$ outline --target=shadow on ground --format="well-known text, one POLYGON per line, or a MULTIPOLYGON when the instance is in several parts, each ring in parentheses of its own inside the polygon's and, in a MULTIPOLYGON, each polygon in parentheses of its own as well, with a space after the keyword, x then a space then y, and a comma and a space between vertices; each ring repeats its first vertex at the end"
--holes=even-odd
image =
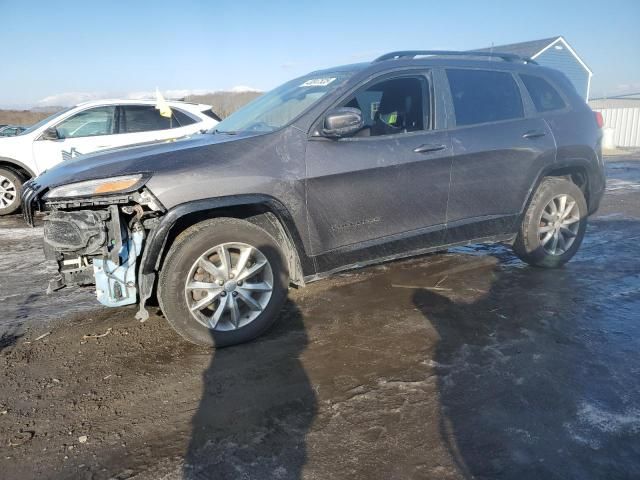
POLYGON ((12 329, 11 330, 5 331, 0 334, 0 353, 9 348, 13 346, 23 335, 12 329))
POLYGON ((412 301, 440 336, 432 362, 438 378, 441 436, 462 475, 467 478, 565 479, 570 478, 640 478, 640 404, 638 398, 640 390, 638 347, 640 300, 640 263, 635 252, 634 234, 640 233, 639 222, 621 221, 601 222, 591 228, 601 231, 597 241, 587 242, 575 260, 559 270, 544 270, 529 268, 500 270, 500 264, 491 273, 481 270, 467 272, 453 291, 416 290, 412 301), (615 244, 616 258, 602 259, 615 244))
POLYGON ((277 325, 267 336, 252 343, 218 350, 213 354, 211 362, 203 376, 204 387, 201 401, 192 420, 193 431, 186 455, 183 473, 186 479, 221 479, 266 478, 293 479, 301 478, 302 469, 308 459, 305 438, 316 413, 316 397, 299 357, 307 344, 307 337, 300 312, 294 304, 288 303, 277 325))

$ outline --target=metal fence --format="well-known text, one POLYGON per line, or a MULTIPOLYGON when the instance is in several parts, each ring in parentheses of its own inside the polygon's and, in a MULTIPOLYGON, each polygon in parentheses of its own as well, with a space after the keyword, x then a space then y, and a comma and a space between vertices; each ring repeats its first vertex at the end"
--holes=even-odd
POLYGON ((640 147, 640 107, 632 108, 594 108, 594 110, 601 112, 604 120, 604 127, 613 129, 612 133, 613 137, 612 142, 615 147, 640 147))

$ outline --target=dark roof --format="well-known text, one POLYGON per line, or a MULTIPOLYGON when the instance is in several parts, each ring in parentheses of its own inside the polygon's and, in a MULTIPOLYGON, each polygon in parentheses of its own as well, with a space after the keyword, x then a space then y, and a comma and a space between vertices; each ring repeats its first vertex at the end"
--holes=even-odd
POLYGON ((512 53, 520 56, 529 58, 536 54, 556 40, 561 37, 559 36, 552 37, 543 39, 524 42, 495 46, 487 48, 478 49, 478 51, 493 51, 503 53, 512 53))

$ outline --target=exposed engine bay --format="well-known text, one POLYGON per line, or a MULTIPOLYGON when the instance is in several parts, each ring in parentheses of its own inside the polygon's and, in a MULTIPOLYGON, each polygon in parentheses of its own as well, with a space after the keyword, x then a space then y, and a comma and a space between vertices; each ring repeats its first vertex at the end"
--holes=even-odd
POLYGON ((57 261, 59 274, 50 281, 48 291, 52 292, 68 285, 95 285, 97 300, 104 305, 111 307, 128 305, 137 303, 138 295, 137 267, 147 231, 164 209, 148 192, 144 191, 116 199, 110 197, 106 203, 97 197, 90 202, 48 202, 44 205, 46 213, 44 224, 44 248, 47 259, 57 261))

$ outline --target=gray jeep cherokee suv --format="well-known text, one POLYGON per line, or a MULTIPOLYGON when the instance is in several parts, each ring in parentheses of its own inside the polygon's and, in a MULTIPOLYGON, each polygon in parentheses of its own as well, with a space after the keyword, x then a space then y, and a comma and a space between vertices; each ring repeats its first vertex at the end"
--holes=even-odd
POLYGON ((248 341, 265 331, 277 318, 290 284, 301 285, 341 270, 472 242, 512 242, 516 255, 533 266, 559 268, 577 252, 585 232, 588 215, 596 211, 605 187, 600 122, 561 73, 537 65, 533 61, 506 54, 473 52, 409 51, 387 54, 370 63, 330 68, 297 78, 265 94, 221 122, 212 132, 180 141, 139 146, 80 158, 50 169, 24 187, 23 216, 32 224, 35 210, 46 212, 44 227, 46 256, 59 262, 59 274, 49 285, 54 290, 68 284, 95 284, 98 300, 108 307, 139 303, 139 318, 146 318, 145 303, 156 298, 169 323, 185 338, 199 344, 222 346, 248 341))

